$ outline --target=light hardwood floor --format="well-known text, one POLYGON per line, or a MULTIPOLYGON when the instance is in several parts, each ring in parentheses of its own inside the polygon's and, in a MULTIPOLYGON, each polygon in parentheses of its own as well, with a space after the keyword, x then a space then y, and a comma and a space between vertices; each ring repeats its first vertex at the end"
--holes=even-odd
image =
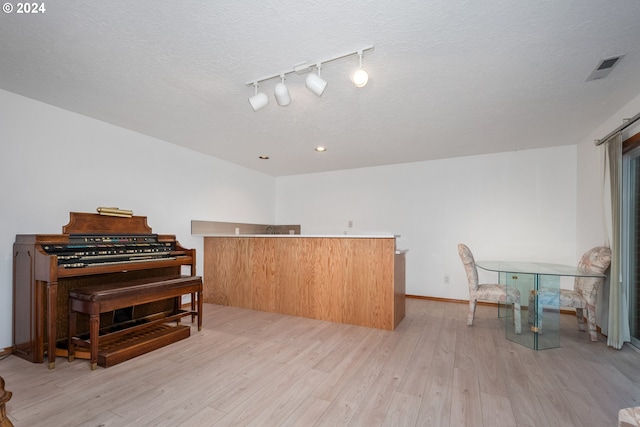
POLYGON ((10 356, 0 362, 0 372, 13 396, 6 409, 15 427, 60 426, 333 426, 337 425, 358 426, 615 426, 620 408, 640 405, 640 353, 628 345, 619 351, 607 347, 603 336, 598 343, 589 343, 586 333, 578 332, 574 316, 561 315, 561 348, 536 352, 504 339, 504 320, 496 318, 496 307, 479 305, 474 327, 466 327, 466 305, 407 298, 407 316, 394 332, 214 305, 205 304, 203 331, 192 328, 192 337, 115 366, 90 372, 87 360, 68 361, 58 357, 55 370, 10 356))

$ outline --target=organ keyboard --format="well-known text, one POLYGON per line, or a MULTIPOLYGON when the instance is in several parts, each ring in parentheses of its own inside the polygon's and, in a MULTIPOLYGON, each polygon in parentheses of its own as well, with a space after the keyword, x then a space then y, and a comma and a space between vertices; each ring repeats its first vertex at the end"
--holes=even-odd
MULTIPOLYGON (((14 245, 13 310, 13 320, 14 354, 35 363, 43 363, 46 353, 50 369, 54 367, 56 354, 64 356, 66 351, 68 324, 68 296, 70 290, 92 286, 118 283, 180 275, 185 267, 191 276, 195 276, 195 250, 183 248, 176 240, 174 235, 153 234, 145 216, 117 217, 86 213, 71 212, 69 224, 62 227, 62 234, 41 234, 17 235, 14 245)), ((180 298, 172 298, 167 300, 136 306, 134 310, 124 310, 130 318, 122 319, 122 313, 101 313, 100 324, 107 328, 119 328, 160 316, 175 317, 180 308, 180 298)), ((78 324, 79 331, 88 330, 88 322, 78 324)))
POLYGON ((111 265, 120 263, 143 262, 158 260, 175 259, 173 255, 175 251, 175 242, 159 242, 157 234, 150 235, 126 235, 112 236, 90 235, 70 235, 68 244, 43 244, 42 248, 47 254, 56 255, 59 267, 66 268, 79 268, 94 265, 111 265))

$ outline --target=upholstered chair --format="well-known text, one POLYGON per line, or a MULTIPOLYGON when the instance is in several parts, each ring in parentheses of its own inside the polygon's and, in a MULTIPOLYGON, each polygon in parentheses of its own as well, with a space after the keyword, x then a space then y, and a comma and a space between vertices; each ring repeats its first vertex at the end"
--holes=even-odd
POLYGON ((464 266, 468 280, 469 290, 469 310, 467 322, 467 326, 472 326, 474 319, 477 301, 489 301, 506 304, 508 303, 513 305, 514 314, 515 334, 521 334, 521 316, 520 293, 518 289, 500 284, 480 284, 476 264, 472 253, 466 245, 460 243, 458 246, 458 252, 464 266))
MULTIPOLYGON (((587 325, 591 342, 597 342, 596 311, 599 289, 604 280, 600 277, 575 277, 573 290, 561 289, 557 292, 544 288, 538 289, 538 308, 534 310, 535 298, 533 294, 529 294, 529 304, 528 317, 529 323, 533 323, 536 311, 538 314, 538 329, 542 333, 543 306, 566 307, 575 308, 578 326, 581 331, 585 331, 587 325), (586 309, 586 320, 584 311, 586 309)), ((592 273, 604 274, 610 265, 611 257, 611 250, 601 246, 592 248, 583 255, 578 265, 579 269, 592 273)))

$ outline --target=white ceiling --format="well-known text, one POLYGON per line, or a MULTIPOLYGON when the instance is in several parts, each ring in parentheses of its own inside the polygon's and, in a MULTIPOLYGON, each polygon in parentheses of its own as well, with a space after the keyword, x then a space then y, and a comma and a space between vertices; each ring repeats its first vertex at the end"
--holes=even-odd
POLYGON ((482 1, 372 0, 258 0, 197 1, 119 0, 96 2, 68 1, 45 2, 44 14, 0 14, 0 88, 211 155, 274 176, 291 175, 561 145, 576 144, 640 92, 640 0, 486 0, 482 1), (357 64, 357 55, 324 64, 322 75, 329 85, 320 99, 304 88, 304 75, 291 74, 286 78, 293 102, 287 107, 278 106, 272 94, 278 78, 264 82, 261 87, 271 98, 268 107, 254 113, 247 100, 254 90, 245 82, 290 69, 299 62, 314 62, 373 44, 375 49, 364 53, 364 65, 371 77, 366 88, 354 88, 348 74, 357 64), (626 54, 606 79, 584 82, 601 59, 626 54), (319 155, 313 149, 322 144, 329 150, 319 155))

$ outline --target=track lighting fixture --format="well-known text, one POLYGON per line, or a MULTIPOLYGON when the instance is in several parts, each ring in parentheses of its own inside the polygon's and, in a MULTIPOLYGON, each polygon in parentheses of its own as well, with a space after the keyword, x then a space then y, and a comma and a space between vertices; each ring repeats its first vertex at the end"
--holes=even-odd
POLYGON ((362 68, 362 63, 363 51, 361 50, 357 52, 359 57, 359 68, 351 74, 351 80, 356 87, 364 87, 367 83, 369 77, 367 71, 362 68))
POLYGON ((250 96, 249 101, 254 111, 257 111, 264 107, 268 104, 268 99, 267 95, 262 92, 258 93, 258 83, 257 81, 253 83, 255 90, 255 94, 251 98, 250 96))
POLYGON ((358 50, 339 55, 309 64, 305 62, 300 64, 294 65, 292 69, 273 75, 266 76, 246 83, 248 85, 254 85, 255 89, 255 95, 249 98, 250 104, 255 112, 269 104, 267 95, 258 91, 258 83, 264 81, 280 77, 281 81, 276 84, 274 90, 274 95, 279 106, 284 106, 289 105, 291 101, 290 93, 286 84, 285 86, 285 75, 292 73, 301 74, 311 72, 307 77, 305 81, 306 87, 312 92, 319 97, 323 94, 328 83, 321 76, 321 68, 322 64, 356 54, 359 56, 359 68, 350 76, 352 83, 358 87, 362 87, 366 85, 368 81, 368 74, 362 67, 362 63, 363 51, 373 49, 373 44, 358 50), (317 70, 317 74, 310 71, 314 66, 317 70))
POLYGON ((318 74, 309 74, 306 79, 305 83, 307 88, 315 94, 320 97, 323 93, 327 85, 327 82, 321 78, 321 63, 318 63, 317 66, 318 74))
POLYGON ((290 94, 288 89, 284 82, 285 78, 284 74, 281 74, 281 82, 277 83, 274 90, 274 95, 279 106, 286 106, 290 104, 291 100, 290 94))

